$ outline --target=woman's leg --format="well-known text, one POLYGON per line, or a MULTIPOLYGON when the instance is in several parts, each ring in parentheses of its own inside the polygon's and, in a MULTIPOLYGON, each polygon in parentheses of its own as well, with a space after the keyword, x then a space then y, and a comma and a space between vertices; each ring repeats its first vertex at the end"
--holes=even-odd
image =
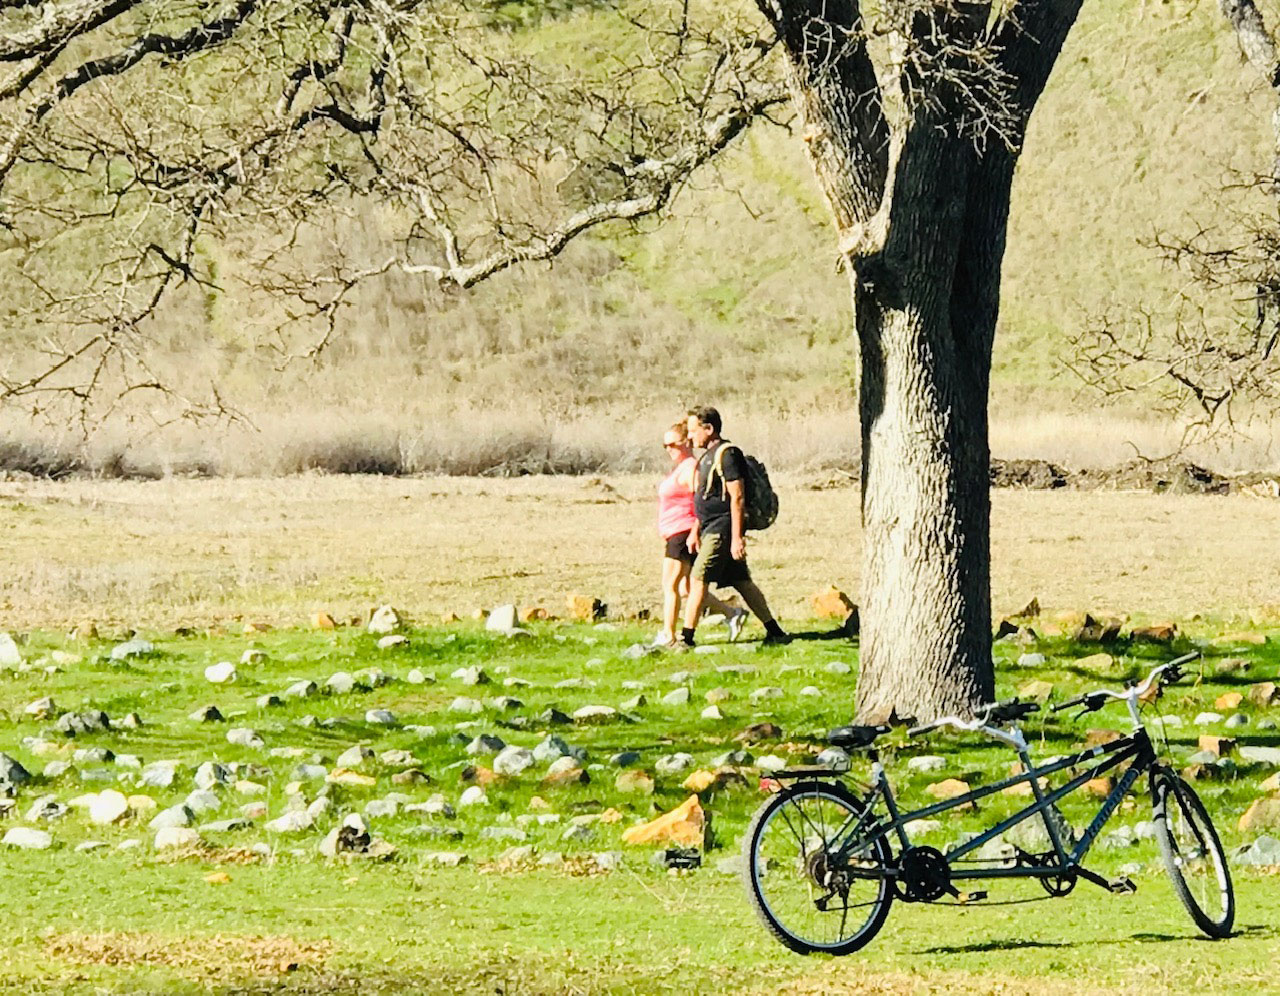
POLYGON ((681 585, 688 577, 688 565, 677 559, 664 557, 662 567, 663 603, 663 628, 659 636, 669 642, 674 641, 681 600, 681 585))

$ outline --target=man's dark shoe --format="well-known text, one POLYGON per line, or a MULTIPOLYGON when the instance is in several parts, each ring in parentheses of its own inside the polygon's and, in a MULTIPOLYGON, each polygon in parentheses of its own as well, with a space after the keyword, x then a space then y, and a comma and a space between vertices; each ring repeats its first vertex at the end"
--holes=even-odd
POLYGON ((760 644, 764 646, 774 646, 787 645, 793 641, 793 635, 779 629, 775 631, 766 633, 760 644))

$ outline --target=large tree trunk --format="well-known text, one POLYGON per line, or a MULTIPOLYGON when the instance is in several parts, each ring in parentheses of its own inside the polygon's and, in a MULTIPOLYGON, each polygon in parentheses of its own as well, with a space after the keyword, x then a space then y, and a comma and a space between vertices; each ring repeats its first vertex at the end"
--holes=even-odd
POLYGON ((882 80, 870 55, 858 0, 757 0, 785 47, 811 164, 832 209, 842 256, 851 274, 856 325, 862 360, 860 411, 862 433, 864 554, 861 664, 856 713, 862 721, 967 713, 994 694, 990 617, 988 386, 1016 147, 1082 0, 1023 0, 991 21, 991 4, 971 0, 920 7, 904 41, 928 56, 902 71, 899 84, 935 99, 883 101, 882 80), (953 41, 960 48, 987 44, 1005 82, 1012 127, 983 150, 965 133, 966 93, 942 51, 953 41), (896 118, 892 123, 885 104, 894 102, 896 118))
POLYGON ((853 298, 862 362, 860 401, 864 538, 862 664, 857 690, 857 714, 865 721, 971 713, 973 706, 994 697, 990 613, 988 386, 1012 172, 1010 155, 994 152, 979 160, 969 143, 934 134, 908 144, 897 165, 894 208, 883 253, 853 266, 853 298))

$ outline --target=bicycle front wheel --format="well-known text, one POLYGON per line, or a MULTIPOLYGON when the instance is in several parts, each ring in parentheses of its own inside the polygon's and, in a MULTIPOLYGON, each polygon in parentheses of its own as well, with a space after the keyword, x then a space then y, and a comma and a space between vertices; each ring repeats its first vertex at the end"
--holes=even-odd
POLYGON ((1228 867, 1218 835, 1201 801, 1189 785, 1173 772, 1165 770, 1157 774, 1153 788, 1154 819, 1156 836, 1166 870, 1182 903, 1199 929, 1212 938, 1224 938, 1230 935, 1235 913, 1234 894, 1228 867))
POLYGON ((837 783, 806 782, 795 785, 770 798, 754 815, 744 841, 744 879, 754 908, 767 929, 785 946, 801 954, 820 952, 841 955, 858 950, 873 938, 885 921, 894 895, 888 873, 892 853, 882 834, 868 837, 862 828, 863 803, 837 783))

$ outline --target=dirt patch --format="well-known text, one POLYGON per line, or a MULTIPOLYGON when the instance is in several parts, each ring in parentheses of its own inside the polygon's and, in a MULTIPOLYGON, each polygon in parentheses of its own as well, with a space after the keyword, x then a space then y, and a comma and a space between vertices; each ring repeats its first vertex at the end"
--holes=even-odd
MULTIPOLYGON (((953 972, 943 972, 918 975, 905 972, 877 971, 866 966, 850 965, 846 960, 834 962, 820 970, 767 990, 780 996, 916 996, 923 993, 970 994, 1014 996, 1018 994, 1034 994, 1038 996, 1083 996, 1099 991, 1096 987, 1076 985, 1069 982, 1028 977, 998 976, 953 972)), ((1138 993, 1137 988, 1111 988, 1112 993, 1138 993)))
POLYGON ((45 950, 49 956, 79 964, 136 966, 143 965, 167 967, 186 977, 210 979, 230 976, 255 977, 284 975, 302 968, 319 968, 333 951, 328 942, 301 941, 287 936, 258 937, 237 935, 186 936, 178 937, 149 933, 108 932, 87 934, 75 933, 55 934, 45 939, 45 950))

